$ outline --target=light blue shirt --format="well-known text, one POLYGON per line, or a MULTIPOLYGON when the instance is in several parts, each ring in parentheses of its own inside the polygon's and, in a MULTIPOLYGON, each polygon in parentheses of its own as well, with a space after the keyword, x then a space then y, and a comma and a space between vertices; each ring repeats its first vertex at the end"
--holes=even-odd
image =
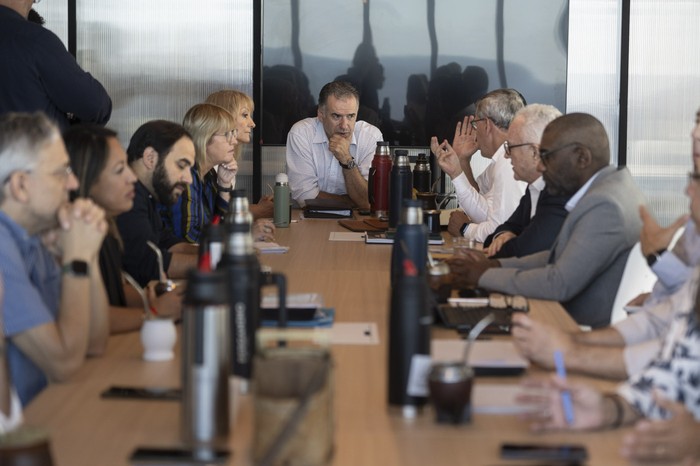
POLYGON ((2 305, 2 311, 4 316, 5 334, 8 338, 7 352, 11 376, 23 406, 29 403, 47 384, 47 379, 42 370, 31 361, 12 341, 12 337, 33 328, 56 320, 60 304, 61 276, 60 268, 56 261, 44 247, 37 236, 29 236, 27 232, 4 213, 0 211, 0 271, 4 277, 5 289, 2 305))
MULTIPOLYGON (((302 208, 306 199, 313 199, 317 197, 320 191, 341 195, 347 194, 343 172, 342 168, 329 149, 329 141, 322 124, 316 117, 304 119, 298 122, 292 127, 288 134, 286 147, 286 159, 289 182, 292 197, 302 208)), ((370 167, 376 150, 376 142, 384 140, 381 131, 369 123, 362 121, 356 121, 349 149, 350 154, 354 159, 363 177, 368 180, 370 167)))

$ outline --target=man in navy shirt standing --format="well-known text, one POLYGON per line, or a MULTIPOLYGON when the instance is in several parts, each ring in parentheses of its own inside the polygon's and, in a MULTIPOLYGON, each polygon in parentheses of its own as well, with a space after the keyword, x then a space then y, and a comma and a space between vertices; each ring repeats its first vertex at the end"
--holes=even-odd
POLYGON ((15 111, 29 112, 41 111, 47 115, 64 131, 72 121, 105 124, 111 116, 112 102, 104 87, 88 73, 80 68, 73 56, 69 54, 60 40, 54 33, 27 19, 34 0, 0 0, 0 55, 2 59, 0 70, 0 114, 15 111))

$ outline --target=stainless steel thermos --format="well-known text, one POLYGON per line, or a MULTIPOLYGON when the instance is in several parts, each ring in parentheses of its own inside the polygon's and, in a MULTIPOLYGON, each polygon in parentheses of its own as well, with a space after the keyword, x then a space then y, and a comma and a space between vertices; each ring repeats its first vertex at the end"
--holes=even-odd
POLYGON ((223 271, 206 272, 191 270, 188 275, 184 300, 182 334, 182 381, 181 430, 184 442, 192 447, 197 454, 204 457, 218 445, 226 445, 229 433, 229 381, 230 348, 229 321, 230 316, 226 286, 226 277, 223 271))
POLYGON ((280 227, 282 228, 289 227, 290 221, 290 190, 287 173, 280 173, 275 176, 274 199, 274 223, 276 227, 280 227))

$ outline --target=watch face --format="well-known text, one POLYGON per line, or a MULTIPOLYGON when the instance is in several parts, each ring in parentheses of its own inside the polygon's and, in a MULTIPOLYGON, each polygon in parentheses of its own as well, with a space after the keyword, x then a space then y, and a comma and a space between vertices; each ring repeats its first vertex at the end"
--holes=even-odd
POLYGON ((79 260, 75 260, 63 266, 63 271, 68 272, 76 276, 86 276, 88 273, 88 263, 84 261, 79 260))
POLYGON ((73 273, 77 275, 87 275, 88 271, 88 265, 86 262, 82 261, 76 261, 78 260, 71 262, 73 273))

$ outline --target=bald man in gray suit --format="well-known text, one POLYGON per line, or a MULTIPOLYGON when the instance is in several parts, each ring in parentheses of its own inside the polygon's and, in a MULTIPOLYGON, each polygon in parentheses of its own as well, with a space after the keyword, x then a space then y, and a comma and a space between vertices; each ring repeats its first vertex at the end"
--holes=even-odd
POLYGON ((478 286, 510 294, 521 294, 527 297, 560 301, 577 323, 597 328, 609 324, 612 307, 630 249, 638 239, 641 225, 638 213, 640 205, 644 203, 643 195, 634 183, 628 170, 610 166, 609 141, 603 125, 590 114, 574 113, 556 119, 547 126, 542 137, 538 170, 542 172, 550 195, 572 195, 566 206, 569 213, 554 244, 550 250, 519 258, 493 260, 475 252, 450 260, 455 285, 462 287, 478 286))

